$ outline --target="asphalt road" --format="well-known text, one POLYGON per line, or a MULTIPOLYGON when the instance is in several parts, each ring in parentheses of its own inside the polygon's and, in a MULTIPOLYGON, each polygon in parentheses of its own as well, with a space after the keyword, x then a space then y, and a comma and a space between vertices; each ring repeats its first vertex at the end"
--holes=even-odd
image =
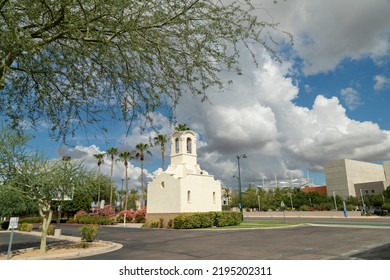
MULTIPOLYGON (((320 219, 322 224, 274 229, 232 230, 179 230, 157 229, 140 229, 117 226, 113 227, 103 227, 99 233, 99 239, 123 244, 122 249, 109 253, 81 258, 85 260, 224 260, 253 259, 258 260, 262 259, 271 260, 308 260, 331 259, 377 259, 390 260, 390 226, 382 225, 385 220, 381 218, 377 223, 373 220, 365 220, 355 221, 355 225, 345 227, 320 219), (357 222, 361 224, 356 227, 357 222), (380 226, 373 226, 375 223, 380 226)), ((67 235, 80 236, 79 226, 62 225, 62 234, 67 235)), ((0 233, 0 252, 6 251, 8 244, 7 233, 0 233)), ((27 241, 19 234, 15 234, 14 242, 16 243, 35 242, 39 244, 39 237, 33 242, 31 238, 27 241)))

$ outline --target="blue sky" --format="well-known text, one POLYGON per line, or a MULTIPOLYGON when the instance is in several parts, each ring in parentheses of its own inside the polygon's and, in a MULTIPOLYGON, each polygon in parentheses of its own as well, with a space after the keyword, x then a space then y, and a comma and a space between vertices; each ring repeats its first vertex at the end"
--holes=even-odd
MULTIPOLYGON (((234 83, 227 86, 224 92, 209 91, 210 103, 202 103, 199 99, 188 96, 183 97, 176 111, 177 122, 186 124, 198 133, 198 164, 229 187, 236 187, 237 162, 236 155, 246 153, 249 157, 241 162, 243 184, 252 182, 261 184, 262 180, 284 179, 305 177, 308 172, 316 184, 326 184, 322 168, 327 161, 346 158, 380 163, 390 159, 390 116, 388 112, 390 103, 390 2, 385 0, 303 1, 279 1, 276 5, 271 1, 254 1, 259 17, 267 21, 279 22, 279 28, 292 33, 295 43, 282 51, 285 55, 283 63, 274 62, 260 47, 254 47, 259 64, 256 68, 249 54, 243 50, 241 60, 244 75, 238 76, 221 72, 222 79, 232 79, 234 83)), ((106 139, 89 131, 88 138, 81 132, 71 141, 72 147, 61 146, 50 140, 44 127, 34 133, 36 137, 31 143, 31 147, 37 147, 51 157, 57 157, 64 154, 83 160, 92 168, 97 168, 93 154, 104 151, 112 146, 129 149, 153 136, 140 131, 136 124, 125 138, 125 124, 112 123, 110 138, 106 139)), ((150 178, 157 173, 161 162, 159 148, 152 148, 153 157, 145 163, 146 172, 150 178)), ((173 131, 172 125, 163 113, 156 113, 155 118, 163 133, 169 134, 173 131)), ((138 162, 133 162, 129 172, 134 187, 138 186, 140 170, 138 162)), ((114 173, 118 183, 123 176, 123 168, 118 162, 114 173)), ((109 175, 110 163, 107 158, 102 171, 109 175)), ((275 38, 286 48, 285 38, 275 34, 275 38)), ((169 148, 165 154, 169 164, 169 148)))

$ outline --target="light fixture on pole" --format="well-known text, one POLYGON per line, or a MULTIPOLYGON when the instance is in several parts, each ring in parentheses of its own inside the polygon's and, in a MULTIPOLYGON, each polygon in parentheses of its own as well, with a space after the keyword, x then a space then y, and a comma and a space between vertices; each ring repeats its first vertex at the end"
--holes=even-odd
POLYGON ((241 214, 243 220, 243 213, 242 196, 242 187, 241 183, 240 166, 240 158, 246 158, 248 157, 244 154, 240 154, 242 155, 237 155, 238 167, 238 179, 239 197, 239 207, 241 214))

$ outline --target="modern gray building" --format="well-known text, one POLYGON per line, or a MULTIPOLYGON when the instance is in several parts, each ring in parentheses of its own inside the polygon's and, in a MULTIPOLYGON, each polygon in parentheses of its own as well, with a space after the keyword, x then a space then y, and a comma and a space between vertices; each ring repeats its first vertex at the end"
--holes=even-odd
POLYGON ((352 196, 359 197, 362 195, 369 195, 378 194, 384 191, 390 184, 390 161, 385 161, 383 165, 347 159, 341 159, 325 164, 325 173, 327 188, 327 195, 330 196, 335 194, 344 197, 352 196))

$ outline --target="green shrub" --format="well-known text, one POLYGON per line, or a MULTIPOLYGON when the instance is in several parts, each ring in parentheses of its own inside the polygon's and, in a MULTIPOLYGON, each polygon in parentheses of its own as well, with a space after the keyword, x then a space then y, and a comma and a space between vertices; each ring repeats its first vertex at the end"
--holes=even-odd
POLYGON ((97 225, 93 225, 91 226, 84 226, 80 228, 82 239, 82 240, 87 242, 91 242, 97 239, 97 235, 98 231, 100 228, 101 227, 97 225))
POLYGON ((390 203, 384 203, 381 208, 384 210, 390 210, 390 203))
POLYGON ((75 222, 79 224, 90 224, 107 225, 111 225, 116 223, 116 219, 112 217, 99 216, 95 215, 85 214, 80 214, 82 215, 77 215, 75 219, 75 222))
POLYGON ((159 219, 159 223, 158 227, 161 228, 165 227, 164 226, 164 218, 160 217, 159 219))
POLYGON ((299 208, 300 211, 309 211, 310 210, 310 206, 303 204, 305 205, 301 205, 299 208))
MULTIPOLYGON (((47 235, 54 235, 55 230, 57 226, 57 223, 53 223, 49 224, 47 231, 47 235)), ((42 225, 39 226, 39 231, 43 232, 42 231, 42 225)))
POLYGON ((29 223, 41 223, 42 221, 42 217, 27 217, 22 219, 18 222, 29 223))
POLYGON ((235 212, 224 211, 220 212, 216 212, 194 213, 187 213, 181 214, 175 217, 173 221, 171 219, 168 223, 168 227, 172 228, 172 225, 176 229, 184 229, 201 228, 214 227, 212 226, 220 227, 231 226, 240 224, 242 220, 242 216, 241 212, 235 212))
POLYGON ((154 221, 150 222, 150 227, 153 228, 158 228, 159 226, 159 222, 157 221, 154 221))
POLYGON ((213 225, 217 227, 222 227, 229 226, 238 225, 240 224, 242 219, 241 212, 213 212, 214 214, 214 221, 213 225))
POLYGON ((56 227, 55 225, 51 224, 50 224, 47 231, 47 235, 54 235, 56 227))
POLYGON ((355 210, 355 206, 350 204, 346 205, 346 210, 349 211, 354 211, 355 210))
POLYGON ((18 225, 18 230, 21 231, 31 232, 33 228, 33 224, 29 223, 26 223, 24 222, 18 225))
POLYGON ((175 217, 174 220, 174 228, 179 229, 203 228, 212 227, 214 223, 214 213, 212 212, 208 212, 204 213, 187 213, 181 214, 175 217))

